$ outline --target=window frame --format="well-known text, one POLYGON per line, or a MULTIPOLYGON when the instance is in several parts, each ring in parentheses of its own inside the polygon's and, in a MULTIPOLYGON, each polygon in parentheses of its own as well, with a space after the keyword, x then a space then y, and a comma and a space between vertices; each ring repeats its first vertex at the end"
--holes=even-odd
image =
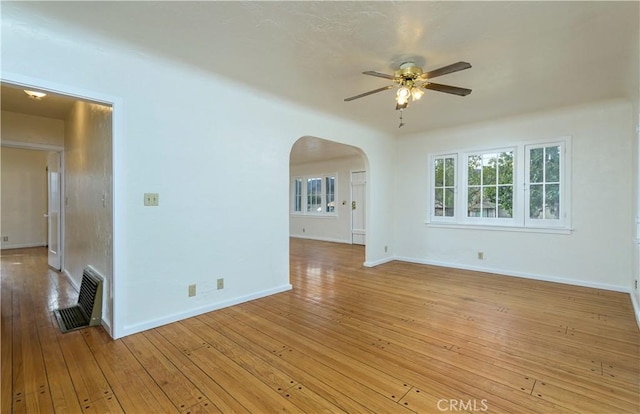
POLYGON ((298 175, 291 177, 290 190, 290 214, 296 216, 323 217, 334 217, 338 216, 338 211, 335 201, 337 197, 338 187, 338 173, 327 173, 325 174, 314 174, 298 175), (321 211, 308 211, 309 206, 308 201, 308 180, 319 179, 320 183, 320 193, 319 191, 321 211), (327 180, 333 178, 333 187, 334 207, 333 211, 326 211, 328 207, 327 202, 327 180), (296 182, 300 182, 300 210, 296 210, 297 193, 296 186, 296 182))
MULTIPOLYGON (((524 176, 525 180, 524 203, 524 223, 525 227, 538 228, 565 228, 570 227, 569 220, 570 216, 568 212, 570 211, 569 206, 570 201, 569 192, 569 182, 567 164, 570 160, 568 139, 543 142, 531 143, 524 146, 525 150, 524 176), (547 148, 559 145, 560 149, 560 155, 559 160, 560 164, 559 171, 559 208, 560 206, 559 218, 556 220, 532 219, 530 216, 530 197, 531 193, 530 170, 530 149, 547 148)), ((544 181, 545 185, 548 182, 544 181)))
MULTIPOLYGON (((518 153, 517 146, 504 147, 471 151, 465 151, 463 154, 463 161, 460 167, 462 175, 461 183, 462 187, 461 195, 457 201, 460 211, 460 221, 467 224, 473 224, 497 226, 516 226, 518 222, 519 201, 517 195, 518 191, 516 190, 519 175, 517 169, 517 165, 518 153), (469 195, 468 174, 468 165, 469 157, 475 155, 497 154, 505 152, 513 152, 512 186, 513 190, 512 199, 512 217, 496 218, 498 217, 472 217, 468 216, 468 199, 469 195)), ((481 183, 479 188, 490 187, 481 183)))
MULTIPOLYGON (((448 223, 452 223, 456 222, 458 214, 458 199, 457 195, 458 191, 458 182, 459 178, 458 169, 458 153, 448 153, 446 154, 438 154, 430 156, 430 178, 429 185, 431 189, 430 220, 434 222, 448 223), (446 191, 446 188, 453 188, 454 196, 454 201, 453 216, 439 216, 435 214, 436 189, 441 188, 446 191), (444 160, 446 169, 446 159, 453 159, 454 167, 454 181, 453 186, 446 186, 446 179, 444 179, 442 187, 437 187, 435 181, 435 174, 436 162, 441 159, 444 160)), ((446 178, 446 173, 442 175, 446 178)))
POLYGON ((434 227, 480 229, 506 231, 540 232, 562 234, 568 234, 572 232, 571 219, 571 136, 562 136, 558 138, 533 140, 515 143, 500 147, 442 151, 428 155, 429 166, 427 176, 428 194, 426 224, 434 227), (469 190, 468 185, 468 156, 473 155, 496 153, 513 150, 513 193, 512 218, 467 217, 467 207, 469 190), (560 220, 542 220, 529 218, 529 170, 530 149, 552 146, 560 146, 560 220), (456 172, 454 197, 455 209, 453 217, 435 216, 435 160, 455 156, 456 172))

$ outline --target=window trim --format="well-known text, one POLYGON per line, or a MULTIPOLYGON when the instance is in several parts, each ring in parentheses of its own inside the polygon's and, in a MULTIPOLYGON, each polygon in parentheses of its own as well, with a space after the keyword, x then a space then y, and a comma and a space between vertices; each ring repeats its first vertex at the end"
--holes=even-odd
POLYGON ((429 182, 431 199, 430 206, 430 220, 434 222, 443 223, 456 223, 458 212, 458 195, 457 197, 459 177, 458 168, 458 153, 447 153, 445 154, 435 154, 430 156, 430 167, 429 182), (435 202, 436 198, 435 193, 436 189, 435 182, 435 165, 437 160, 441 159, 445 160, 452 157, 454 164, 454 183, 453 187, 454 191, 454 207, 453 216, 435 216, 435 202))
POLYGON ((569 211, 571 211, 569 205, 570 199, 569 195, 568 176, 567 164, 570 159, 568 140, 553 140, 555 141, 538 142, 525 145, 525 161, 524 165, 525 169, 524 214, 525 227, 552 228, 564 228, 569 227, 568 221, 570 217, 569 211), (560 160, 560 167, 559 171, 560 177, 559 185, 560 189, 560 218, 557 220, 542 220, 530 218, 530 171, 530 150, 537 148, 546 148, 553 146, 559 146, 561 151, 560 160))
POLYGON ((435 152, 428 156, 429 167, 427 177, 427 205, 428 211, 426 216, 425 225, 436 228, 443 228, 532 232, 536 233, 569 234, 573 231, 572 225, 571 202, 571 136, 561 136, 556 138, 525 141, 492 148, 476 148, 435 152), (467 217, 467 210, 468 189, 467 184, 468 176, 468 155, 506 151, 513 150, 514 154, 513 186, 514 186, 512 219, 499 219, 467 217), (561 145, 561 218, 559 223, 554 220, 527 220, 528 189, 528 150, 535 147, 546 147, 555 145, 561 145), (435 159, 456 156, 455 212, 453 217, 442 217, 434 215, 435 201, 435 159))
POLYGON ((334 203, 337 198, 338 188, 338 173, 312 174, 300 175, 292 176, 290 183, 290 214, 294 216, 302 216, 323 218, 324 217, 338 217, 338 209, 336 204, 334 207, 334 211, 330 212, 324 211, 326 207, 326 198, 327 194, 326 183, 327 178, 334 177, 334 203), (320 178, 321 186, 321 201, 322 211, 307 211, 307 180, 320 178), (296 180, 301 180, 301 194, 300 211, 295 211, 296 203, 296 188, 295 186, 296 180))

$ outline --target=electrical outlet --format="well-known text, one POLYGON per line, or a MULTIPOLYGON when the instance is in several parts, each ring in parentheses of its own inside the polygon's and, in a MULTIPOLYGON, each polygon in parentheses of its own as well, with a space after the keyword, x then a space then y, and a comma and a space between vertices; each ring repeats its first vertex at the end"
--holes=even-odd
POLYGON ((635 280, 635 288, 637 291, 638 287, 638 280, 635 280))
POLYGON ((477 254, 477 258, 480 260, 484 260, 484 252, 480 251, 477 254))
POLYGON ((145 193, 144 196, 144 206, 159 206, 159 194, 157 193, 145 193))
POLYGON ((195 296, 196 294, 196 284, 192 284, 188 286, 188 296, 191 297, 195 296))
POLYGON ((5 242, 9 241, 9 237, 7 236, 3 236, 3 241, 5 242))
POLYGON ((388 246, 385 245, 384 248, 385 253, 388 252, 388 246))
POLYGON ((220 290, 224 288, 224 280, 223 278, 219 278, 218 280, 217 278, 217 289, 220 290))

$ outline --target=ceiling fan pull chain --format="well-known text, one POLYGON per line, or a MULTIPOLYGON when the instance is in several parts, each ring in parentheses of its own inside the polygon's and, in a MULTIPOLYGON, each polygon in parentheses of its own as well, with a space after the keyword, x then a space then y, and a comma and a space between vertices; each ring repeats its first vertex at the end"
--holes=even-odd
POLYGON ((404 126, 403 119, 403 111, 404 110, 400 109, 400 123, 398 127, 398 128, 402 128, 400 127, 404 126))

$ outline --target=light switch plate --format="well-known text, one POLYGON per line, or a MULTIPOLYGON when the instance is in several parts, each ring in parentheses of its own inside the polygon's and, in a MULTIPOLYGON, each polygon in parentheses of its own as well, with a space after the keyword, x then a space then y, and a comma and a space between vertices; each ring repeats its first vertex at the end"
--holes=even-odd
POLYGON ((159 206, 159 194, 157 193, 145 193, 144 196, 144 206, 159 206))

